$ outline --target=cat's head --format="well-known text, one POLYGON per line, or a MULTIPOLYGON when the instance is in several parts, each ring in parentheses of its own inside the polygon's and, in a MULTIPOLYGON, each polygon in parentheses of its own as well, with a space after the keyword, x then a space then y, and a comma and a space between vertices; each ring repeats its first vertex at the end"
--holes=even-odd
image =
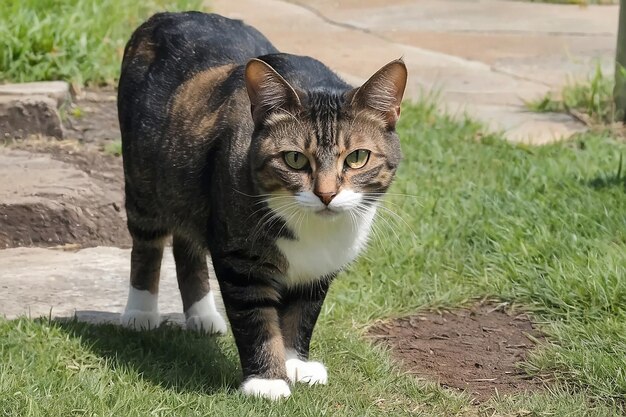
POLYGON ((341 92, 324 90, 316 91, 302 91, 293 87, 267 63, 256 59, 249 62, 245 71, 245 80, 255 126, 252 142, 251 163, 254 179, 261 195, 265 196, 272 207, 280 211, 283 216, 298 212, 330 219, 349 212, 360 212, 376 203, 390 186, 401 158, 400 142, 395 130, 400 113, 400 106, 407 79, 406 65, 400 60, 393 61, 380 69, 361 87, 341 92))

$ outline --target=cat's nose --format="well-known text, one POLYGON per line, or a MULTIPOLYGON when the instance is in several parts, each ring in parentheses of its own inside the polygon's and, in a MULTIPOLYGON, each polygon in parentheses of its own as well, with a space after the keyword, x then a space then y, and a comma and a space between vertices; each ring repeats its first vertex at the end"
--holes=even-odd
POLYGON ((332 200, 337 194, 336 192, 318 192, 316 191, 315 193, 326 206, 328 206, 332 200))

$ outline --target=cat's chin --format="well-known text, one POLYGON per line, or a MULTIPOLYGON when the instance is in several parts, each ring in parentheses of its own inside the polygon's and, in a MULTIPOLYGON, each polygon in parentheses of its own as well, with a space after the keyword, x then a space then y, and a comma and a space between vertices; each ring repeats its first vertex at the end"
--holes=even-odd
POLYGON ((344 213, 343 211, 338 211, 327 208, 326 208, 319 210, 315 211, 315 215, 320 216, 318 217, 325 218, 331 220, 332 220, 336 219, 340 217, 340 215, 344 213))

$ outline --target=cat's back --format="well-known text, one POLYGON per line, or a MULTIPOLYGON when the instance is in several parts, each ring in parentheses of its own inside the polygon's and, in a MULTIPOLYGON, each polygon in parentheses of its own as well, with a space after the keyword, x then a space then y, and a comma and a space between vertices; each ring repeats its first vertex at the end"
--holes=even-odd
POLYGON ((144 70, 154 74, 164 69, 173 70, 167 75, 183 77, 213 66, 219 66, 229 63, 244 63, 252 57, 277 52, 271 43, 260 32, 238 20, 230 19, 219 15, 194 12, 171 13, 167 12, 153 15, 134 32, 126 47, 122 67, 122 77, 144 70))
POLYGON ((168 102, 181 84, 203 71, 213 68, 243 64, 253 57, 278 52, 270 42, 260 32, 238 20, 229 19, 219 15, 196 12, 184 12, 182 13, 162 13, 156 14, 146 21, 134 32, 125 49, 119 85, 118 106, 122 137, 125 133, 132 134, 138 127, 155 125, 158 131, 166 117, 164 104, 168 102))

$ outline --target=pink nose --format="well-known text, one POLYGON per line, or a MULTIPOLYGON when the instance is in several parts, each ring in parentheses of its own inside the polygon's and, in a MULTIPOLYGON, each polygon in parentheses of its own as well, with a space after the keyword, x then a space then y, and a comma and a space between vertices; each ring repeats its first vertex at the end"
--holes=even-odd
POLYGON ((332 200, 336 195, 336 192, 318 192, 316 191, 315 193, 320 199, 324 204, 328 206, 332 200))

